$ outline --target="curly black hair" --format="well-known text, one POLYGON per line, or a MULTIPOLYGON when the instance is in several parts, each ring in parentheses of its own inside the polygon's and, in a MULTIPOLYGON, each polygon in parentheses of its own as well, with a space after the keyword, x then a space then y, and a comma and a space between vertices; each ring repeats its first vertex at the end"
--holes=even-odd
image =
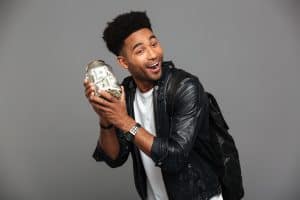
POLYGON ((117 16, 112 22, 107 22, 107 26, 103 32, 103 38, 109 51, 110 51, 117 56, 119 55, 121 50, 123 46, 124 40, 132 33, 140 29, 145 28, 152 30, 150 21, 146 13, 146 11, 142 12, 138 11, 130 11, 132 12, 122 14, 117 16))

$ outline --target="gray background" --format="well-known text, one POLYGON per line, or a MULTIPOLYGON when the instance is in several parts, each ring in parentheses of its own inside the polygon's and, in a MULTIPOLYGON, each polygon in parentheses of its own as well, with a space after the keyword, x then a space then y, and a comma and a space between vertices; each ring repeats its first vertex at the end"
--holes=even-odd
POLYGON ((182 67, 198 76, 206 89, 214 93, 220 104, 239 149, 246 193, 245 200, 255 200, 300 199, 299 189, 300 151, 298 146, 300 139, 299 131, 300 113, 299 49, 300 29, 299 22, 300 5, 298 0, 234 0, 162 1, 128 0, 124 1, 74 0, 30 0, 26 1, 2 0, 0 6, 0 153, 0 200, 90 199, 138 199, 133 183, 131 159, 121 168, 111 169, 102 163, 96 163, 91 157, 98 135, 97 117, 88 104, 84 96, 82 83, 85 64, 93 59, 102 58, 113 67, 120 80, 128 73, 118 68, 114 56, 107 51, 100 35, 107 22, 120 13, 132 10, 146 10, 152 21, 153 27, 165 50, 165 60, 173 60, 178 67, 182 67))

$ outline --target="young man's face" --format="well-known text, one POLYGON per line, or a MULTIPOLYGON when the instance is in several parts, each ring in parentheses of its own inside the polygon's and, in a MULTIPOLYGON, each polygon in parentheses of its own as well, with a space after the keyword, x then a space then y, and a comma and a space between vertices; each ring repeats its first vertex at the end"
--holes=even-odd
POLYGON ((152 83, 160 78, 162 73, 161 69, 163 57, 163 51, 158 40, 150 29, 144 28, 135 32, 130 35, 125 39, 123 48, 122 49, 121 56, 118 57, 119 61, 123 67, 127 68, 135 80, 141 83, 152 83), (121 62, 120 59, 124 59, 121 62))

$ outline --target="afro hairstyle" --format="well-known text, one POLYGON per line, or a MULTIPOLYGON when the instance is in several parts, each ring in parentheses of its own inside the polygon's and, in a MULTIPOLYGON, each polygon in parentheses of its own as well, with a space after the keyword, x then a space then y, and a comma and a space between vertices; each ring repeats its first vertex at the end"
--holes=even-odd
POLYGON ((122 14, 117 16, 112 22, 107 22, 107 26, 103 32, 103 40, 104 40, 109 51, 118 56, 123 46, 124 42, 124 41, 128 36, 134 32, 138 31, 139 29, 146 28, 150 29, 152 32, 151 24, 146 12, 134 11, 130 11, 132 12, 122 14))

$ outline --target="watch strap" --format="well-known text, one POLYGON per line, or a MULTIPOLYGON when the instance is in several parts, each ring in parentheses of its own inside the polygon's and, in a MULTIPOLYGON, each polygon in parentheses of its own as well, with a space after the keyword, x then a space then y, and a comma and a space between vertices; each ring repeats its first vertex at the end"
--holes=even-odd
POLYGON ((125 132, 125 137, 127 141, 131 142, 133 141, 136 134, 138 130, 141 126, 139 123, 137 123, 127 132, 125 132))
POLYGON ((129 131, 129 133, 135 136, 138 130, 141 126, 139 123, 136 123, 129 131))

